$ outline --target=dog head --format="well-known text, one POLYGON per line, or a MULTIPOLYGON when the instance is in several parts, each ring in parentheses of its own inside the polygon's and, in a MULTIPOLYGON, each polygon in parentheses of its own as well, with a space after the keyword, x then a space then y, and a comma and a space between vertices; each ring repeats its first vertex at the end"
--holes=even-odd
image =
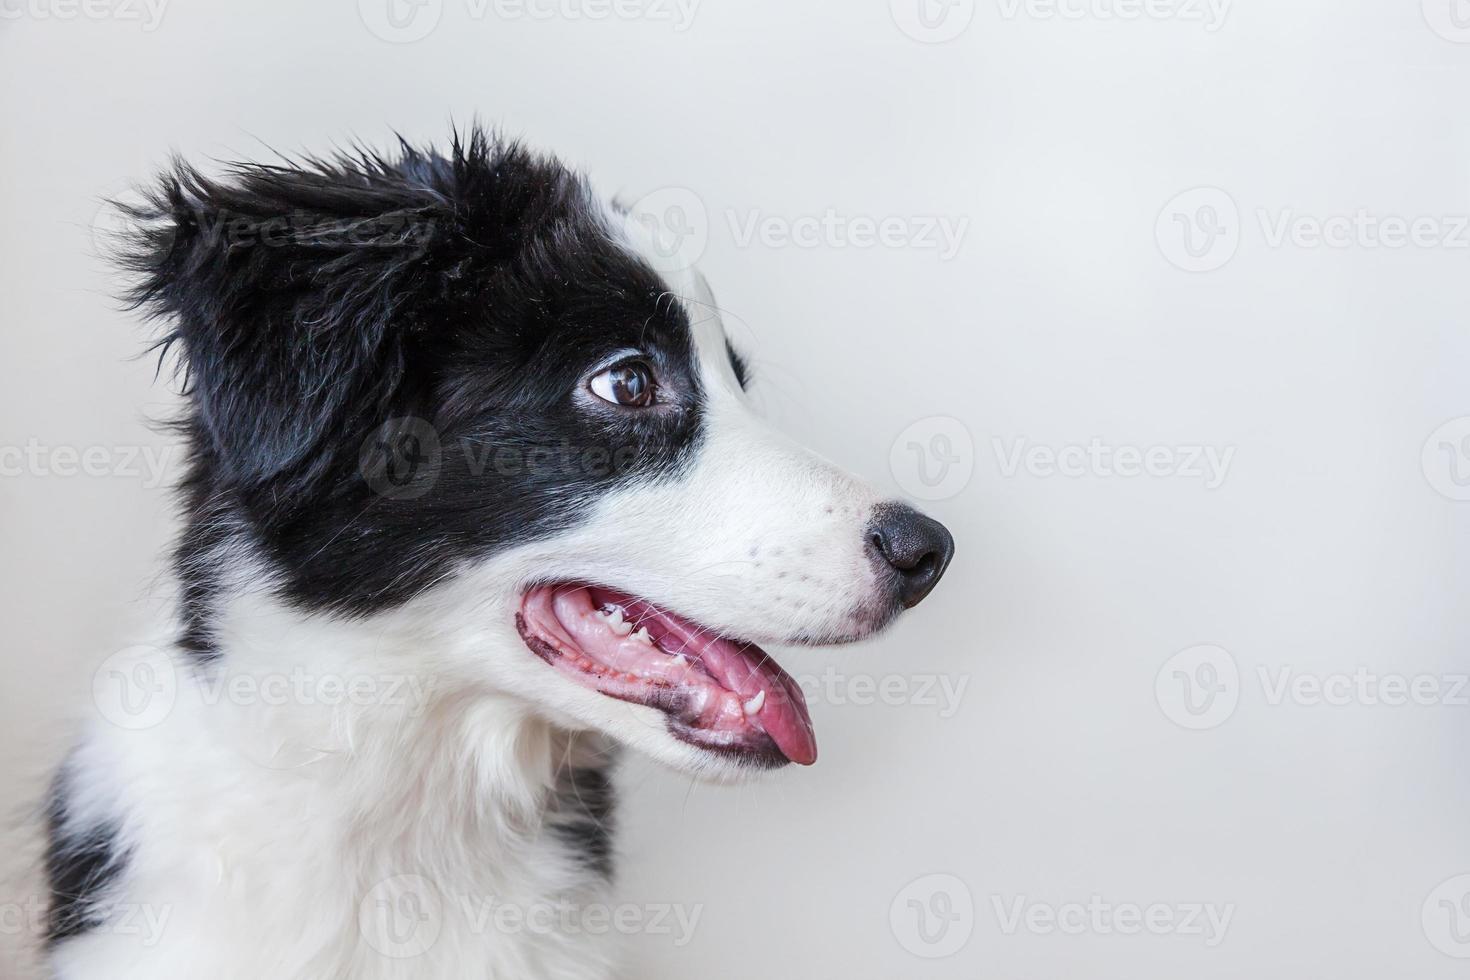
POLYGON ((746 404, 747 372, 701 276, 663 264, 645 229, 561 165, 473 131, 444 154, 402 146, 392 159, 368 153, 284 166, 241 165, 214 181, 180 164, 133 214, 141 236, 128 261, 138 280, 131 298, 171 324, 164 346, 178 345, 187 371, 193 467, 185 488, 192 515, 177 562, 184 580, 185 644, 204 660, 219 654, 210 608, 221 586, 216 551, 243 546, 264 572, 274 595, 304 615, 361 621, 397 617, 417 624, 436 670, 463 688, 512 694, 571 730, 597 729, 672 765, 710 774, 815 760, 816 745, 800 688, 758 644, 833 644, 869 636, 928 594, 945 570, 954 546, 945 528, 783 439, 760 422, 746 404))

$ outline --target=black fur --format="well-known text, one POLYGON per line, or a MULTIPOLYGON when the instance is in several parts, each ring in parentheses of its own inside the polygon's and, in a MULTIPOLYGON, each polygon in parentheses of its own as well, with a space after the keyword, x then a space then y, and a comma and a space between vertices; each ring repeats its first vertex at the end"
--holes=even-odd
POLYGON ((45 939, 50 945, 97 927, 105 918, 101 900, 106 888, 123 872, 127 856, 118 843, 118 825, 108 820, 83 827, 72 826, 68 820, 67 785, 64 771, 53 786, 46 810, 47 844, 45 867, 51 896, 47 914, 45 939))
POLYGON ((607 768, 567 767, 559 773, 550 826, 579 856, 587 867, 605 878, 610 878, 613 871, 613 814, 616 802, 614 787, 607 768))
POLYGON ((727 338, 726 343, 726 349, 733 371, 742 390, 748 389, 751 378, 751 372, 747 358, 736 350, 727 338))
POLYGON ((138 228, 123 260, 136 279, 128 300, 170 323, 160 347, 181 351, 191 409, 179 425, 192 447, 192 466, 184 486, 187 525, 174 559, 184 585, 184 644, 202 659, 211 658, 210 615, 219 550, 242 542, 266 558, 285 598, 301 607, 363 615, 406 600, 461 562, 565 527, 597 495, 636 477, 652 478, 678 469, 700 438, 701 400, 685 312, 653 272, 611 237, 583 181, 557 163, 475 130, 455 138, 447 155, 401 143, 394 158, 367 152, 279 165, 236 164, 214 180, 179 162, 153 189, 145 206, 126 209, 138 228), (638 351, 657 371, 662 403, 656 411, 627 412, 585 397, 588 372, 625 349, 638 351))

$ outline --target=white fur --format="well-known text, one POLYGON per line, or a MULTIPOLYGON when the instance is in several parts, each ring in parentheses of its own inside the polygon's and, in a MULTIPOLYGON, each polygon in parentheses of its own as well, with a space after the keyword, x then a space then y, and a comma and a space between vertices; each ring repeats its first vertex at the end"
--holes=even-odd
MULTIPOLYGON (((595 978, 609 976, 617 954, 609 937, 574 931, 502 931, 483 916, 489 900, 526 908, 547 902, 607 903, 607 889, 546 826, 553 782, 566 762, 603 755, 607 737, 692 773, 718 778, 738 776, 738 765, 670 737, 660 712, 610 699, 569 681, 529 652, 513 626, 519 595, 530 580, 590 579, 638 594, 710 626, 758 642, 857 636, 868 628, 859 612, 876 586, 862 531, 876 498, 870 489, 766 429, 748 410, 728 363, 720 320, 696 274, 666 274, 693 317, 705 393, 705 439, 686 473, 622 489, 594 505, 578 527, 467 568, 393 611, 358 620, 294 612, 270 596, 268 572, 240 553, 221 557, 239 574, 218 609, 221 661, 204 671, 169 647, 139 654, 176 680, 177 696, 160 724, 133 732, 99 722, 72 761, 72 820, 120 817, 128 864, 105 898, 118 908, 144 908, 160 929, 140 935, 105 926, 60 944, 51 961, 60 980, 499 978, 595 978), (317 697, 266 698, 271 683, 304 675, 309 683, 335 679, 369 694, 361 703, 327 704, 317 697), (407 912, 405 943, 373 925, 394 912, 407 912)), ((609 219, 639 249, 637 225, 609 219)))

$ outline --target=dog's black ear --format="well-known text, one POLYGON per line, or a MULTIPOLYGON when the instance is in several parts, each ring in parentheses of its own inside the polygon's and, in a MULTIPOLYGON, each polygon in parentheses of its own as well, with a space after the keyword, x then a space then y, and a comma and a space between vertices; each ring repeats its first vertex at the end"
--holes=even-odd
POLYGON ((233 164, 222 179, 208 179, 181 161, 158 182, 143 205, 123 207, 132 229, 121 260, 135 280, 126 299, 171 323, 161 347, 181 349, 198 447, 227 486, 284 497, 328 472, 344 453, 355 459, 362 438, 391 414, 402 392, 415 338, 446 327, 446 315, 491 269, 523 247, 538 215, 573 191, 558 165, 531 157, 513 144, 498 144, 476 129, 446 157, 402 144, 394 160, 366 152, 281 166, 233 164))

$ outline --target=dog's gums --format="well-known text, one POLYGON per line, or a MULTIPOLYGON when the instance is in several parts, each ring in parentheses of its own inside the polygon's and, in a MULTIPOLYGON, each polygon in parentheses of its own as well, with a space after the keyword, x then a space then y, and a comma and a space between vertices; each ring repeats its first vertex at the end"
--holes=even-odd
POLYGON ((667 714, 669 733, 690 744, 767 767, 793 762, 807 766, 816 760, 816 742, 801 687, 757 646, 724 638, 644 600, 606 588, 577 583, 535 586, 524 597, 515 623, 527 646, 545 661, 583 685, 617 699, 657 708, 667 714))

